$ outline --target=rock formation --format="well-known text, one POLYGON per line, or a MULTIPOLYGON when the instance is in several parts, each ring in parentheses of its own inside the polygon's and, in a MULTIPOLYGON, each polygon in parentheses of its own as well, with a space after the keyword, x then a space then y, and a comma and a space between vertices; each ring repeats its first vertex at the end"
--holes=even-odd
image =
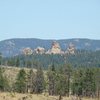
POLYGON ((44 54, 45 53, 45 49, 42 47, 36 47, 38 48, 34 49, 34 53, 39 54, 44 54))
POLYGON ((65 53, 70 54, 75 54, 75 48, 74 44, 70 43, 66 51, 65 52, 65 53))
POLYGON ((51 50, 50 48, 47 52, 45 49, 46 48, 41 47, 37 47, 37 48, 33 50, 29 47, 23 49, 22 51, 24 55, 38 54, 62 54, 60 55, 67 54, 75 54, 75 47, 71 42, 69 45, 66 51, 65 52, 61 50, 61 48, 58 42, 54 41, 51 46, 51 50))
POLYGON ((46 54, 62 54, 63 52, 61 50, 60 46, 58 42, 54 41, 52 44, 52 45, 51 49, 46 52, 46 54))
POLYGON ((33 52, 33 50, 29 47, 25 48, 22 50, 23 51, 21 52, 25 55, 31 55, 33 52))

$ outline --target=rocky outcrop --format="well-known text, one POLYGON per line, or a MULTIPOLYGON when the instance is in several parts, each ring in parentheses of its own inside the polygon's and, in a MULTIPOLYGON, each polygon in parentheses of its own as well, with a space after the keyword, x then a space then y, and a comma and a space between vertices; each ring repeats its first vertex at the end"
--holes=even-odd
POLYGON ((58 42, 54 41, 53 42, 51 46, 51 50, 50 48, 47 52, 45 49, 46 48, 41 47, 37 47, 37 48, 33 50, 29 47, 23 49, 22 51, 24 55, 38 54, 62 54, 60 55, 67 54, 75 54, 75 50, 76 50, 74 45, 71 43, 69 45, 66 51, 65 52, 61 50, 61 48, 58 42))
POLYGON ((36 47, 38 48, 34 49, 34 53, 39 54, 44 54, 45 53, 45 49, 42 47, 36 47))
POLYGON ((33 52, 33 50, 29 47, 25 48, 22 50, 23 51, 21 52, 25 55, 31 55, 33 52))
POLYGON ((54 41, 52 44, 52 45, 51 49, 46 52, 46 54, 62 54, 63 52, 61 50, 60 46, 58 42, 54 41))
POLYGON ((64 52, 67 54, 75 54, 75 49, 76 51, 74 44, 72 43, 70 43, 66 51, 64 52))
MULTIPOLYGON (((31 48, 35 48, 39 46, 41 47, 45 47, 46 51, 47 50, 50 48, 50 44, 51 44, 53 40, 46 40, 40 39, 36 39, 30 38, 32 39, 25 38, 27 39, 23 38, 25 39, 17 38, 15 39, 11 39, 0 41, 0 51, 4 57, 9 57, 17 55, 15 54, 20 55, 22 53, 22 49, 25 48, 29 47, 31 48)), ((59 41, 62 48, 62 50, 63 50, 67 49, 65 48, 66 44, 69 44, 70 42, 74 43, 78 50, 90 50, 94 51, 96 50, 100 50, 99 47, 100 49, 100 38, 99 40, 95 40, 85 39, 75 38, 77 39, 67 39, 57 40, 58 43, 59 41)), ((67 47, 68 49, 68 46, 67 47)))

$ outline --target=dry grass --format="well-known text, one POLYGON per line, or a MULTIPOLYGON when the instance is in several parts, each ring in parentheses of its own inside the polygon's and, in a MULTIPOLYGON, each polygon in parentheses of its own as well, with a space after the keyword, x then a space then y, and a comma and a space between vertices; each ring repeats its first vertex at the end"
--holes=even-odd
POLYGON ((26 94, 12 93, 0 93, 0 100, 57 100, 57 97, 50 96, 46 95, 45 96, 41 94, 37 95, 38 94, 26 94))
MULTIPOLYGON (((9 84, 13 84, 15 81, 17 75, 20 69, 21 71, 22 68, 15 67, 3 66, 2 66, 4 69, 5 70, 4 74, 7 78, 9 82, 9 84)), ((26 72, 27 73, 31 70, 28 68, 23 68, 26 72)), ((33 69, 34 72, 36 72, 36 69, 33 69)))
MULTIPOLYGON (((26 94, 12 93, 0 93, 0 100, 58 100, 58 96, 50 96, 42 94, 36 95, 38 94, 26 94)), ((74 98, 76 97, 73 98, 75 99, 72 99, 72 97, 67 98, 69 97, 63 97, 62 100, 79 100, 74 98)), ((91 99, 87 98, 83 98, 82 100, 96 100, 98 99, 94 99, 90 98, 91 99)))

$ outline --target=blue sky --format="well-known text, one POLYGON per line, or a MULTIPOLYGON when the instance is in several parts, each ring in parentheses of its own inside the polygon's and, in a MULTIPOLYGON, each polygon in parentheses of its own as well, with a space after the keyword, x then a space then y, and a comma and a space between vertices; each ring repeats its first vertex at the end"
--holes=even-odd
POLYGON ((100 39, 100 0, 0 0, 0 40, 2 40, 12 38, 33 38, 52 39, 59 39, 78 38, 85 38, 96 39, 100 39))

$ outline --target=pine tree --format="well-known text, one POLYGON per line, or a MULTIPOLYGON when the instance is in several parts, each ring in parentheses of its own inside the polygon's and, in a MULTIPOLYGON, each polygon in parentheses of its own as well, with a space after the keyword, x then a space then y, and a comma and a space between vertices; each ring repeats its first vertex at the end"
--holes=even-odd
POLYGON ((17 77, 15 84, 15 90, 20 93, 25 93, 26 91, 26 86, 27 84, 26 79, 27 79, 25 70, 23 69, 21 69, 18 74, 17 77))
POLYGON ((55 94, 56 90, 55 92, 56 86, 56 73, 54 63, 51 67, 50 65, 50 69, 49 69, 47 74, 48 78, 48 80, 49 90, 48 88, 49 95, 55 95, 56 93, 55 94))
POLYGON ((79 97, 82 96, 88 96, 89 97, 94 95, 96 90, 96 87, 94 74, 92 69, 88 68, 85 69, 81 68, 82 69, 78 68, 77 71, 76 69, 73 75, 72 84, 72 92, 75 96, 75 94, 79 96, 79 97))
POLYGON ((95 77, 96 89, 96 95, 98 99, 99 100, 100 100, 100 68, 95 68, 95 71, 94 75, 95 73, 95 77))
POLYGON ((2 68, 0 68, 0 91, 7 91, 9 87, 9 85, 7 77, 3 75, 4 71, 4 69, 2 68))
POLYGON ((0 53, 0 65, 2 65, 2 53, 0 53))
POLYGON ((20 59, 17 57, 16 59, 15 66, 18 67, 20 66, 20 59))
POLYGON ((91 97, 89 96, 93 96, 96 90, 96 86, 95 81, 93 70, 89 68, 88 67, 85 71, 84 84, 83 83, 84 87, 85 95, 91 97))
POLYGON ((28 78, 28 82, 27 87, 29 92, 32 93, 34 92, 35 88, 34 81, 35 83, 35 74, 32 69, 29 71, 28 78))
POLYGON ((70 88, 70 84, 71 74, 72 70, 70 65, 69 64, 65 64, 63 68, 63 72, 62 72, 65 79, 65 85, 66 83, 65 87, 66 91, 65 89, 65 95, 66 93, 68 97, 69 96, 70 88))
POLYGON ((38 67, 35 78, 33 85, 34 83, 34 93, 38 93, 36 94, 41 93, 42 93, 45 87, 44 86, 44 76, 43 71, 41 67, 38 67))
POLYGON ((83 86, 84 80, 84 74, 83 69, 78 69, 73 71, 76 71, 73 73, 72 86, 72 91, 73 95, 82 96, 83 94, 83 90, 84 86, 83 88, 84 84, 83 86))
POLYGON ((66 94, 66 89, 67 91, 66 86, 66 78, 63 74, 57 73, 56 74, 56 79, 55 77, 56 80, 55 85, 56 83, 55 88, 55 92, 56 90, 55 94, 58 95, 59 95, 59 97, 65 96, 66 94))

